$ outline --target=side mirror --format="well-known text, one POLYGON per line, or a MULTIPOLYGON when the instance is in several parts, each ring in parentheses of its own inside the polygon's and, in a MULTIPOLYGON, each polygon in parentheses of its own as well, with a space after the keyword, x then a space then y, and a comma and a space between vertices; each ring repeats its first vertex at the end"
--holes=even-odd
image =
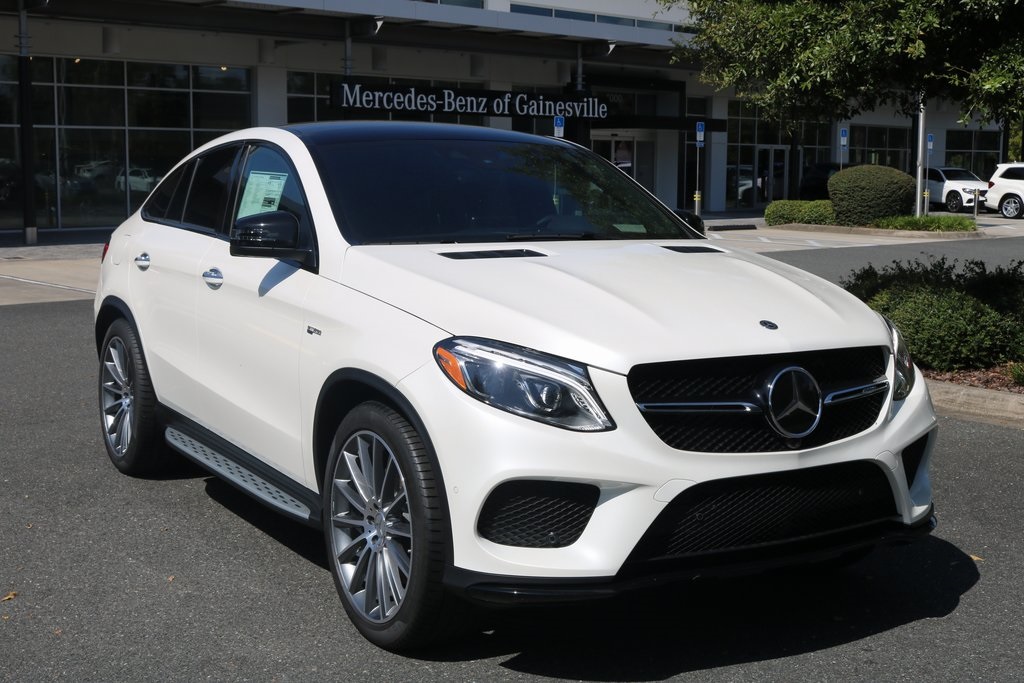
POLYGON ((231 232, 230 241, 230 255, 235 256, 263 257, 296 260, 305 263, 312 255, 312 249, 299 247, 299 221, 293 214, 285 211, 274 211, 244 217, 237 220, 231 232))
POLYGON ((706 236, 706 229, 703 219, 695 213, 686 209, 677 209, 673 212, 691 228, 700 234, 706 236))

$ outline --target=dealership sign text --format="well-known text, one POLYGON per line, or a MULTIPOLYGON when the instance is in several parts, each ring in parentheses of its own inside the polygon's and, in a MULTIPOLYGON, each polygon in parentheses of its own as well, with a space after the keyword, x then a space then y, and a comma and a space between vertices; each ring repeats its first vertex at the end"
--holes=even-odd
POLYGON ((343 109, 357 109, 394 112, 456 114, 470 114, 494 116, 548 117, 561 116, 568 118, 603 119, 609 115, 608 105, 595 96, 557 96, 518 92, 433 88, 366 85, 360 83, 342 82, 335 93, 334 105, 343 109))

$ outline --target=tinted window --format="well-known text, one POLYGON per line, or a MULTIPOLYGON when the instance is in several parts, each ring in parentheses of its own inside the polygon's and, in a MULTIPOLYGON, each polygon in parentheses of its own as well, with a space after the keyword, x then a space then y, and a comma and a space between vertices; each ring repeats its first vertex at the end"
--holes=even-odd
POLYGON ((226 211, 229 204, 231 185, 232 171, 240 145, 229 145, 211 151, 198 159, 184 212, 183 221, 188 224, 212 230, 219 231, 223 229, 226 211))
MULTIPOLYGON (((178 189, 186 168, 190 168, 189 163, 178 168, 161 183, 144 205, 142 213, 144 218, 151 220, 159 220, 167 218, 168 209, 171 205, 175 193, 178 189)), ((172 214, 171 220, 178 220, 180 216, 180 210, 176 216, 172 214)), ((181 194, 184 195, 184 189, 181 194)))
POLYGON ((943 172, 948 180, 960 180, 979 181, 980 179, 971 172, 964 169, 952 168, 950 169, 945 169, 943 172))
POLYGON ((316 147, 313 151, 345 239, 354 244, 401 242, 497 242, 523 239, 607 239, 694 238, 671 213, 656 203, 620 171, 589 151, 556 144, 470 140, 398 140, 343 142, 316 147))
POLYGON ((300 247, 313 248, 313 228, 302 189, 296 171, 282 151, 272 147, 260 146, 254 148, 248 156, 241 174, 241 184, 235 214, 236 218, 274 211, 288 211, 300 221, 300 247))
POLYGON ((927 179, 930 181, 935 181, 942 182, 943 178, 941 174, 935 169, 929 168, 927 172, 927 179))
POLYGON ((1024 180, 1024 167, 1010 167, 1005 170, 1002 177, 1008 180, 1024 180))

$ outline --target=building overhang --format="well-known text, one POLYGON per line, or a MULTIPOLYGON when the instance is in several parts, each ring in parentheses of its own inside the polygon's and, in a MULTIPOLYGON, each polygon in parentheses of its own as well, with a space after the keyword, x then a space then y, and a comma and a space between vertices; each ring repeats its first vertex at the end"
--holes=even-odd
MULTIPOLYGON (((379 34, 372 36, 352 35, 355 41, 430 49, 467 51, 553 59, 576 60, 580 48, 614 44, 612 53, 588 59, 614 65, 673 68, 672 52, 676 42, 687 42, 689 34, 641 27, 599 23, 408 0, 276 0, 270 3, 247 0, 106 0, 100 4, 75 0, 50 0, 45 7, 30 10, 31 17, 172 29, 213 31, 289 40, 343 41, 352 22, 378 18, 384 22, 379 34)), ((0 0, 0 13, 18 13, 17 0, 0 0)))

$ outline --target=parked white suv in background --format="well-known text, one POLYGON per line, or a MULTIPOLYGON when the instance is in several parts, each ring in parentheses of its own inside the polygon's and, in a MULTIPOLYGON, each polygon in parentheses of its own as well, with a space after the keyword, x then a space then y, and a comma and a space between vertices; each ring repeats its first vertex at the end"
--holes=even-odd
POLYGON ((392 650, 421 646, 459 625, 462 604, 586 599, 657 581, 853 556, 881 541, 929 532, 934 524, 929 465, 937 428, 927 389, 895 327, 847 292, 821 279, 765 257, 711 243, 611 164, 570 142, 484 128, 379 122, 314 124, 238 131, 204 145, 171 170, 139 210, 114 232, 105 251, 95 305, 100 414, 107 454, 120 471, 137 475, 167 465, 167 446, 291 518, 322 529, 336 588, 353 623, 370 641, 392 650))
POLYGON ((1024 213, 1024 163, 1020 162, 998 164, 988 183, 988 192, 986 196, 986 207, 992 210, 998 210, 1003 217, 1010 218, 1021 218, 1024 213))
POLYGON ((953 167, 928 168, 927 175, 927 186, 931 204, 942 205, 951 213, 958 213, 966 207, 973 210, 976 191, 979 198, 979 202, 983 202, 988 189, 988 184, 966 169, 953 167))

